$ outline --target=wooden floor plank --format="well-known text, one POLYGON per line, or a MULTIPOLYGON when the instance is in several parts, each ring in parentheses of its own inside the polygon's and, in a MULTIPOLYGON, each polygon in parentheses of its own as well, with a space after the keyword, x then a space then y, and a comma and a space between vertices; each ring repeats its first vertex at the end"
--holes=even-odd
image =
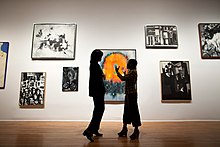
POLYGON ((133 131, 133 129, 130 125, 129 128, 128 137, 119 138, 116 134, 120 131, 122 124, 119 122, 102 122, 101 127, 101 132, 104 133, 104 137, 95 137, 95 142, 91 143, 82 135, 82 133, 89 123, 85 122, 66 122, 44 121, 0 121, 0 146, 14 146, 18 147, 27 146, 46 146, 65 146, 94 147, 160 147, 220 147, 220 122, 216 121, 217 122, 144 122, 140 128, 140 135, 139 140, 131 141, 129 137, 133 131))

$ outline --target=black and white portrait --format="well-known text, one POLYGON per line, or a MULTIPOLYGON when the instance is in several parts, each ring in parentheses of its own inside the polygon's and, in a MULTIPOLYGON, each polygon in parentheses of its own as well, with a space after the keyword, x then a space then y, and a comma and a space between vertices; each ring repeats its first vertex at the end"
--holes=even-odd
POLYGON ((200 23, 199 26, 200 39, 201 51, 201 57, 204 59, 210 59, 215 58, 220 59, 220 23, 200 23))
POLYGON ((191 100, 191 88, 190 79, 189 62, 187 61, 161 61, 160 64, 161 72, 161 76, 162 94, 162 101, 171 100, 181 101, 182 100, 191 100))
POLYGON ((63 67, 63 74, 62 87, 62 91, 78 91, 78 79, 79 67, 63 67))
POLYGON ((32 47, 32 59, 74 59, 75 57, 75 51, 76 31, 76 24, 34 24, 33 40, 32 47))
POLYGON ((45 87, 46 75, 46 73, 44 72, 22 72, 21 75, 20 91, 20 95, 19 102, 20 108, 43 108, 44 106, 45 87))
POLYGON ((145 42, 146 48, 177 48, 178 46, 177 32, 177 28, 176 26, 160 25, 146 25, 145 28, 145 42))

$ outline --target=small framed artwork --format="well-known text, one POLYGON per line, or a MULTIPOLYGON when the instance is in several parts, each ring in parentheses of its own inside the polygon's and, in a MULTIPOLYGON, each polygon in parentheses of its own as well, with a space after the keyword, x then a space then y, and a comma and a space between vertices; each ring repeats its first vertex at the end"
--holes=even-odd
POLYGON ((178 46, 177 28, 175 25, 145 25, 145 44, 146 48, 177 48, 178 46))
POLYGON ((103 50, 103 56, 101 60, 100 65, 102 69, 105 76, 104 84, 106 89, 105 98, 105 103, 113 104, 118 103, 124 103, 125 97, 125 82, 120 80, 117 75, 115 71, 115 66, 120 66, 120 68, 119 72, 123 75, 123 73, 127 71, 127 63, 129 59, 136 59, 136 50, 134 49, 101 49, 102 52, 103 50))
POLYGON ((6 76, 7 66, 8 54, 9 46, 9 42, 0 42, 0 89, 4 89, 5 88, 6 76))
POLYGON ((63 67, 63 72, 62 87, 62 91, 66 92, 69 91, 78 91, 78 87, 79 67, 63 67))
POLYGON ((161 78, 162 92, 162 102, 189 102, 192 100, 191 95, 191 89, 190 76, 189 61, 160 61, 161 78))
POLYGON ((44 108, 45 94, 46 72, 22 72, 21 75, 20 91, 19 104, 20 108, 44 108))
POLYGON ((220 59, 220 23, 200 23, 199 25, 198 23, 199 31, 200 42, 201 54, 201 58, 204 59, 220 59))
POLYGON ((52 24, 47 23, 43 24, 34 24, 33 33, 32 50, 31 55, 32 59, 60 59, 73 60, 75 59, 75 55, 76 37, 77 25, 75 24, 52 24))

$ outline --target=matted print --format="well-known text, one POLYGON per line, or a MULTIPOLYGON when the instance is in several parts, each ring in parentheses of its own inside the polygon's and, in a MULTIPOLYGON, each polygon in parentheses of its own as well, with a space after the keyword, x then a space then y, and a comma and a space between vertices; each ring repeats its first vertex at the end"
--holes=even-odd
POLYGON ((100 49, 103 51, 103 55, 100 65, 104 73, 105 77, 104 83, 106 88, 105 101, 107 103, 123 103, 125 99, 125 82, 120 80, 117 75, 115 71, 115 67, 118 66, 120 66, 119 72, 123 75, 123 73, 127 71, 127 63, 129 59, 136 59, 136 50, 134 49, 100 49))
POLYGON ((78 91, 78 81, 79 67, 63 67, 63 74, 62 87, 62 91, 78 91))
POLYGON ((32 51, 32 59, 75 59, 75 51, 76 37, 76 33, 77 25, 75 24, 34 24, 33 34, 32 51))
POLYGON ((5 88, 6 76, 7 66, 8 54, 9 46, 9 42, 0 42, 0 89, 4 89, 5 88))
POLYGON ((190 76, 189 61, 161 61, 160 63, 161 75, 162 95, 162 102, 190 102, 191 98, 191 91, 190 76))
POLYGON ((202 59, 220 59, 220 23, 201 23, 197 26, 199 26, 200 46, 201 48, 201 55, 202 59))
POLYGON ((177 27, 173 25, 145 25, 145 44, 146 48, 177 48, 178 46, 177 31, 177 27))
POLYGON ((19 104, 20 108, 44 108, 45 92, 46 72, 22 72, 21 75, 20 91, 19 104))

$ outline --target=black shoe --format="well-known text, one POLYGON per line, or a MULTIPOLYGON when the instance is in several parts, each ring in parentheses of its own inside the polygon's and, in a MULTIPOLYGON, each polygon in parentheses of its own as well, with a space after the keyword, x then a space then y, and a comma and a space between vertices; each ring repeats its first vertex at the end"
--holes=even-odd
POLYGON ((96 134, 95 135, 100 137, 103 136, 103 134, 98 132, 92 134, 96 134))
POLYGON ((94 142, 93 135, 90 131, 86 130, 83 132, 83 135, 87 137, 87 139, 91 141, 92 142, 94 142))
POLYGON ((120 130, 122 131, 118 133, 119 137, 126 137, 127 135, 127 131, 129 130, 125 127, 122 128, 124 129, 120 130))
POLYGON ((129 137, 131 138, 129 139, 134 140, 139 138, 139 130, 134 130, 133 134, 129 137))

